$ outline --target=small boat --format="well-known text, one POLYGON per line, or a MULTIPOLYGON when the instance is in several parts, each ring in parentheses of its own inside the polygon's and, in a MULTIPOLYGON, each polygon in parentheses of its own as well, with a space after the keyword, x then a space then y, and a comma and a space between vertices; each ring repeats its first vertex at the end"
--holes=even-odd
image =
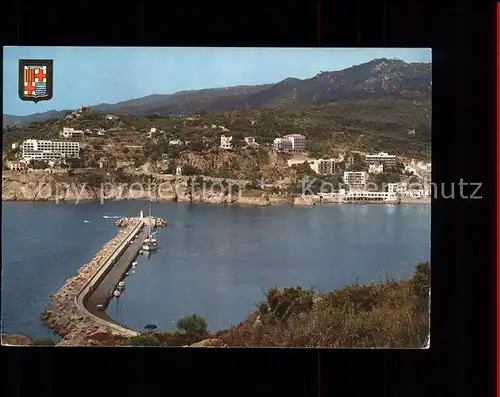
POLYGON ((115 290, 113 294, 116 298, 120 297, 121 294, 119 290, 115 290))
POLYGON ((128 272, 124 274, 126 275, 124 276, 129 276, 129 272, 128 272))
POLYGON ((84 220, 84 223, 89 223, 89 220, 84 220))
POLYGON ((118 284, 118 290, 123 290, 125 287, 125 283, 122 281, 121 280, 118 284))
POLYGON ((132 267, 136 267, 138 263, 138 261, 137 263, 136 261, 132 263, 132 267))

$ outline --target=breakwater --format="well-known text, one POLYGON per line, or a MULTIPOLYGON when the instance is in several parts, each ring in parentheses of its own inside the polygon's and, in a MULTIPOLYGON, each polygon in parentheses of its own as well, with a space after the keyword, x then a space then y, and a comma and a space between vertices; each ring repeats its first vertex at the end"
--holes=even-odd
MULTIPOLYGON (((123 327, 115 323, 104 314, 100 315, 85 308, 85 303, 91 294, 95 291, 131 241, 149 220, 148 218, 120 218, 114 224, 121 229, 119 233, 102 248, 92 259, 89 263, 81 267, 76 276, 68 279, 59 290, 52 296, 48 305, 42 313, 42 320, 52 329, 64 338, 57 345, 59 346, 85 346, 100 345, 106 339, 117 339, 129 337, 138 333, 123 327)), ((155 220, 154 224, 165 226, 166 222, 162 220, 155 220)))

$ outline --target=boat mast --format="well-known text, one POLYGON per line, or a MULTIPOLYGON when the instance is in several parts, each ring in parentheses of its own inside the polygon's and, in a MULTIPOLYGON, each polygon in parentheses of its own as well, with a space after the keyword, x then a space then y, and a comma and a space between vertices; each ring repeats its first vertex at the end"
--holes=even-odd
POLYGON ((152 222, 151 215, 151 202, 149 199, 149 225, 148 223, 149 236, 151 236, 151 220, 152 222))

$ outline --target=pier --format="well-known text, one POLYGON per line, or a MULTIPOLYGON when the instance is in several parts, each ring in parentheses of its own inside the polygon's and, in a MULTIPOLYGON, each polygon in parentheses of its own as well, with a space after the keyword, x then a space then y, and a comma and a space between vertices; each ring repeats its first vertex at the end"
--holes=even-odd
POLYGON ((128 329, 110 317, 105 311, 112 296, 109 294, 116 289, 118 282, 122 280, 125 274, 129 269, 136 258, 148 233, 147 225, 150 221, 152 230, 156 226, 156 222, 155 218, 134 218, 138 221, 138 225, 126 236, 124 240, 109 257, 103 265, 77 297, 77 304, 83 310, 95 318, 95 320, 103 325, 107 325, 126 334, 134 335, 138 333, 128 329), (97 308, 102 305, 102 309, 97 308))

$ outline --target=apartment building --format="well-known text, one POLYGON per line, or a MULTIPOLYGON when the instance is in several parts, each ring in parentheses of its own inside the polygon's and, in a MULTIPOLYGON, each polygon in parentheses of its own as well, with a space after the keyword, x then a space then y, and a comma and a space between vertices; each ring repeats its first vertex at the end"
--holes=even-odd
POLYGON ((220 148, 225 149, 232 149, 232 141, 233 137, 231 136, 229 136, 221 135, 220 140, 220 148))
POLYGON ((282 137, 291 141, 292 145, 292 150, 298 152, 304 151, 306 146, 306 137, 300 134, 289 134, 282 137))
POLYGON ((366 172, 362 172, 346 171, 343 178, 345 183, 350 187, 356 189, 363 188, 366 184, 368 173, 366 172))
POLYGON ((309 162, 310 166, 317 174, 324 175, 333 174, 335 171, 336 164, 335 159, 316 159, 309 162))
POLYGON ((273 140, 273 148, 279 151, 283 151, 287 152, 293 150, 293 144, 291 140, 287 138, 277 138, 273 140))
POLYGON ((81 130, 76 130, 73 128, 68 127, 64 127, 62 132, 60 132, 59 136, 66 138, 73 138, 80 137, 80 138, 84 136, 84 132, 81 130))
POLYGON ((47 161, 54 160, 61 160, 67 158, 79 158, 80 152, 80 142, 64 141, 38 140, 29 139, 23 142, 23 149, 22 156, 24 160, 43 160, 47 161))
POLYGON ((379 152, 381 153, 370 155, 366 155, 365 161, 366 160, 367 165, 374 164, 382 164, 385 166, 392 166, 396 165, 396 156, 394 155, 388 155, 390 154, 383 152, 379 152))

